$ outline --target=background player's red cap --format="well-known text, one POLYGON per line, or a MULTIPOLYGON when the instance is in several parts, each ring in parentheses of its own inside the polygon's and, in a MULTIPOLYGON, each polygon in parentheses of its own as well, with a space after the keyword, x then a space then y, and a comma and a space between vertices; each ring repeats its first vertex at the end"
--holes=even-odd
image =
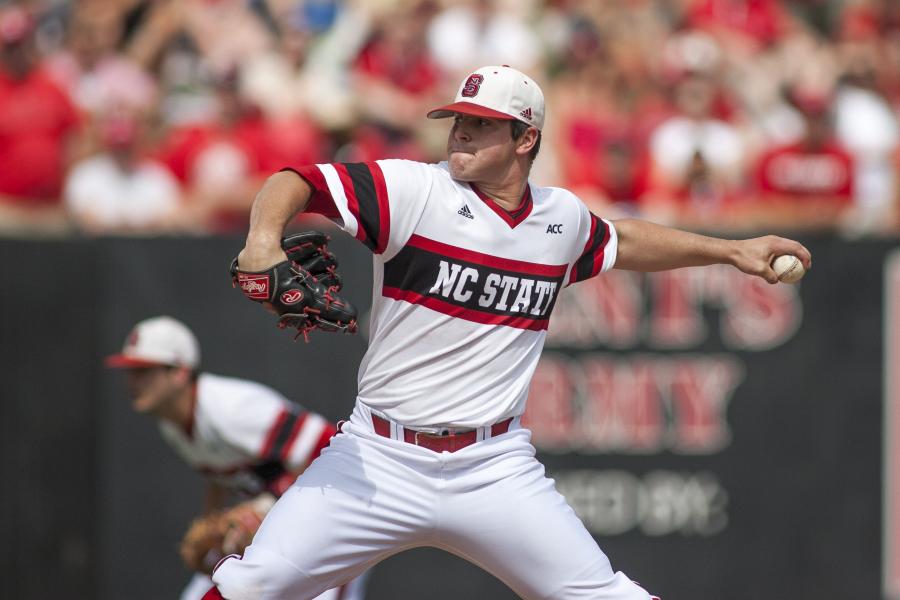
POLYGON ((199 345, 194 335, 187 326, 172 317, 161 316, 148 319, 136 324, 126 339, 121 353, 106 357, 105 363, 108 367, 119 368, 151 367, 156 366, 173 366, 194 369, 199 365, 199 345))
POLYGON ((450 117, 458 113, 484 117, 511 120, 519 120, 540 130, 544 123, 544 98, 540 87, 528 76, 513 68, 505 65, 482 67, 470 75, 462 82, 456 95, 454 103, 437 108, 428 113, 427 117, 433 119, 450 117))

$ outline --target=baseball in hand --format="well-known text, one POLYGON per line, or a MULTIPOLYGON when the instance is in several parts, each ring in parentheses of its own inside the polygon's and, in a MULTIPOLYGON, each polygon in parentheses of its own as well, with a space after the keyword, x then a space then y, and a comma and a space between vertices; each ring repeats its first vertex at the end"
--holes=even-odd
POLYGON ((778 277, 779 281, 786 283, 796 283, 805 275, 805 269, 801 262, 796 256, 790 255, 781 255, 776 257, 772 264, 773 269, 778 277))

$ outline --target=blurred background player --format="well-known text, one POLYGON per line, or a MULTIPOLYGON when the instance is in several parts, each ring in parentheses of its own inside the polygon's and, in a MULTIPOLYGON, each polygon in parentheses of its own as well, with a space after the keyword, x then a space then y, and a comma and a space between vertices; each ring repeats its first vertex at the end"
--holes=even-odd
MULTIPOLYGON (((181 600, 199 599, 212 584, 207 574, 226 553, 242 553, 268 508, 325 447, 337 429, 323 417, 304 409, 269 387, 250 381, 199 372, 200 352, 196 338, 188 327, 172 317, 161 316, 138 322, 127 337, 122 352, 106 358, 107 367, 126 369, 128 390, 135 411, 156 417, 162 437, 190 466, 208 478, 202 518, 196 520, 182 543, 181 554, 186 564, 197 572, 181 595, 181 600), (218 516, 224 516, 227 533, 206 552, 198 548, 197 539, 218 516), (236 501, 245 501, 237 508, 225 509, 236 501)), ((346 586, 325 592, 319 598, 323 600, 359 600, 363 598, 364 575, 346 586)))

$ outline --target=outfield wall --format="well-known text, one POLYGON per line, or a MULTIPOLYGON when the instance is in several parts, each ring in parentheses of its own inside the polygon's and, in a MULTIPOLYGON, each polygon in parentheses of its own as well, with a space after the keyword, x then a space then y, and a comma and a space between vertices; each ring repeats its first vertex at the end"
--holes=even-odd
MULTIPOLYGON (((900 361, 900 325, 900 288, 900 260, 893 256, 894 242, 806 239, 816 267, 798 286, 767 286, 722 266, 645 276, 616 271, 565 290, 558 302, 526 417, 546 467, 614 563, 664 599, 879 598, 886 589, 900 599, 900 477, 892 418, 900 419, 900 386, 894 386, 892 361, 900 361)), ((367 344, 364 336, 315 335, 310 344, 296 343, 232 288, 226 268, 240 240, 167 238, 52 241, 0 240, 6 275, 0 282, 0 368, 3 376, 0 532, 3 536, 0 598, 146 599, 175 598, 188 577, 175 552, 181 533, 201 504, 201 482, 164 445, 151 422, 130 412, 121 375, 103 370, 102 357, 117 350, 131 325, 141 318, 168 313, 191 324, 202 344, 204 369, 261 381, 334 420, 345 417, 352 407, 357 366, 367 344)), ((437 551, 419 549, 385 561, 372 574, 370 599, 515 598, 499 582, 456 558, 437 551)), ((350 298, 365 310, 370 302, 371 258, 362 246, 344 237, 335 241, 350 298)))

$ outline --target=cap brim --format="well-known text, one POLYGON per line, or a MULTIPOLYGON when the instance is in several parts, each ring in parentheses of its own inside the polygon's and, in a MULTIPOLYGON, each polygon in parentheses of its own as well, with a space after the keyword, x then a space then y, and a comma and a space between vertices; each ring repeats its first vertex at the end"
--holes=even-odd
POLYGON ((450 117, 456 114, 463 114, 488 118, 507 120, 518 120, 515 116, 472 103, 466 102, 458 102, 447 105, 434 109, 427 113, 427 118, 432 119, 437 119, 450 117))
POLYGON ((148 360, 131 357, 121 354, 107 356, 104 362, 107 368, 145 368, 150 367, 171 366, 167 364, 157 361, 148 360))

